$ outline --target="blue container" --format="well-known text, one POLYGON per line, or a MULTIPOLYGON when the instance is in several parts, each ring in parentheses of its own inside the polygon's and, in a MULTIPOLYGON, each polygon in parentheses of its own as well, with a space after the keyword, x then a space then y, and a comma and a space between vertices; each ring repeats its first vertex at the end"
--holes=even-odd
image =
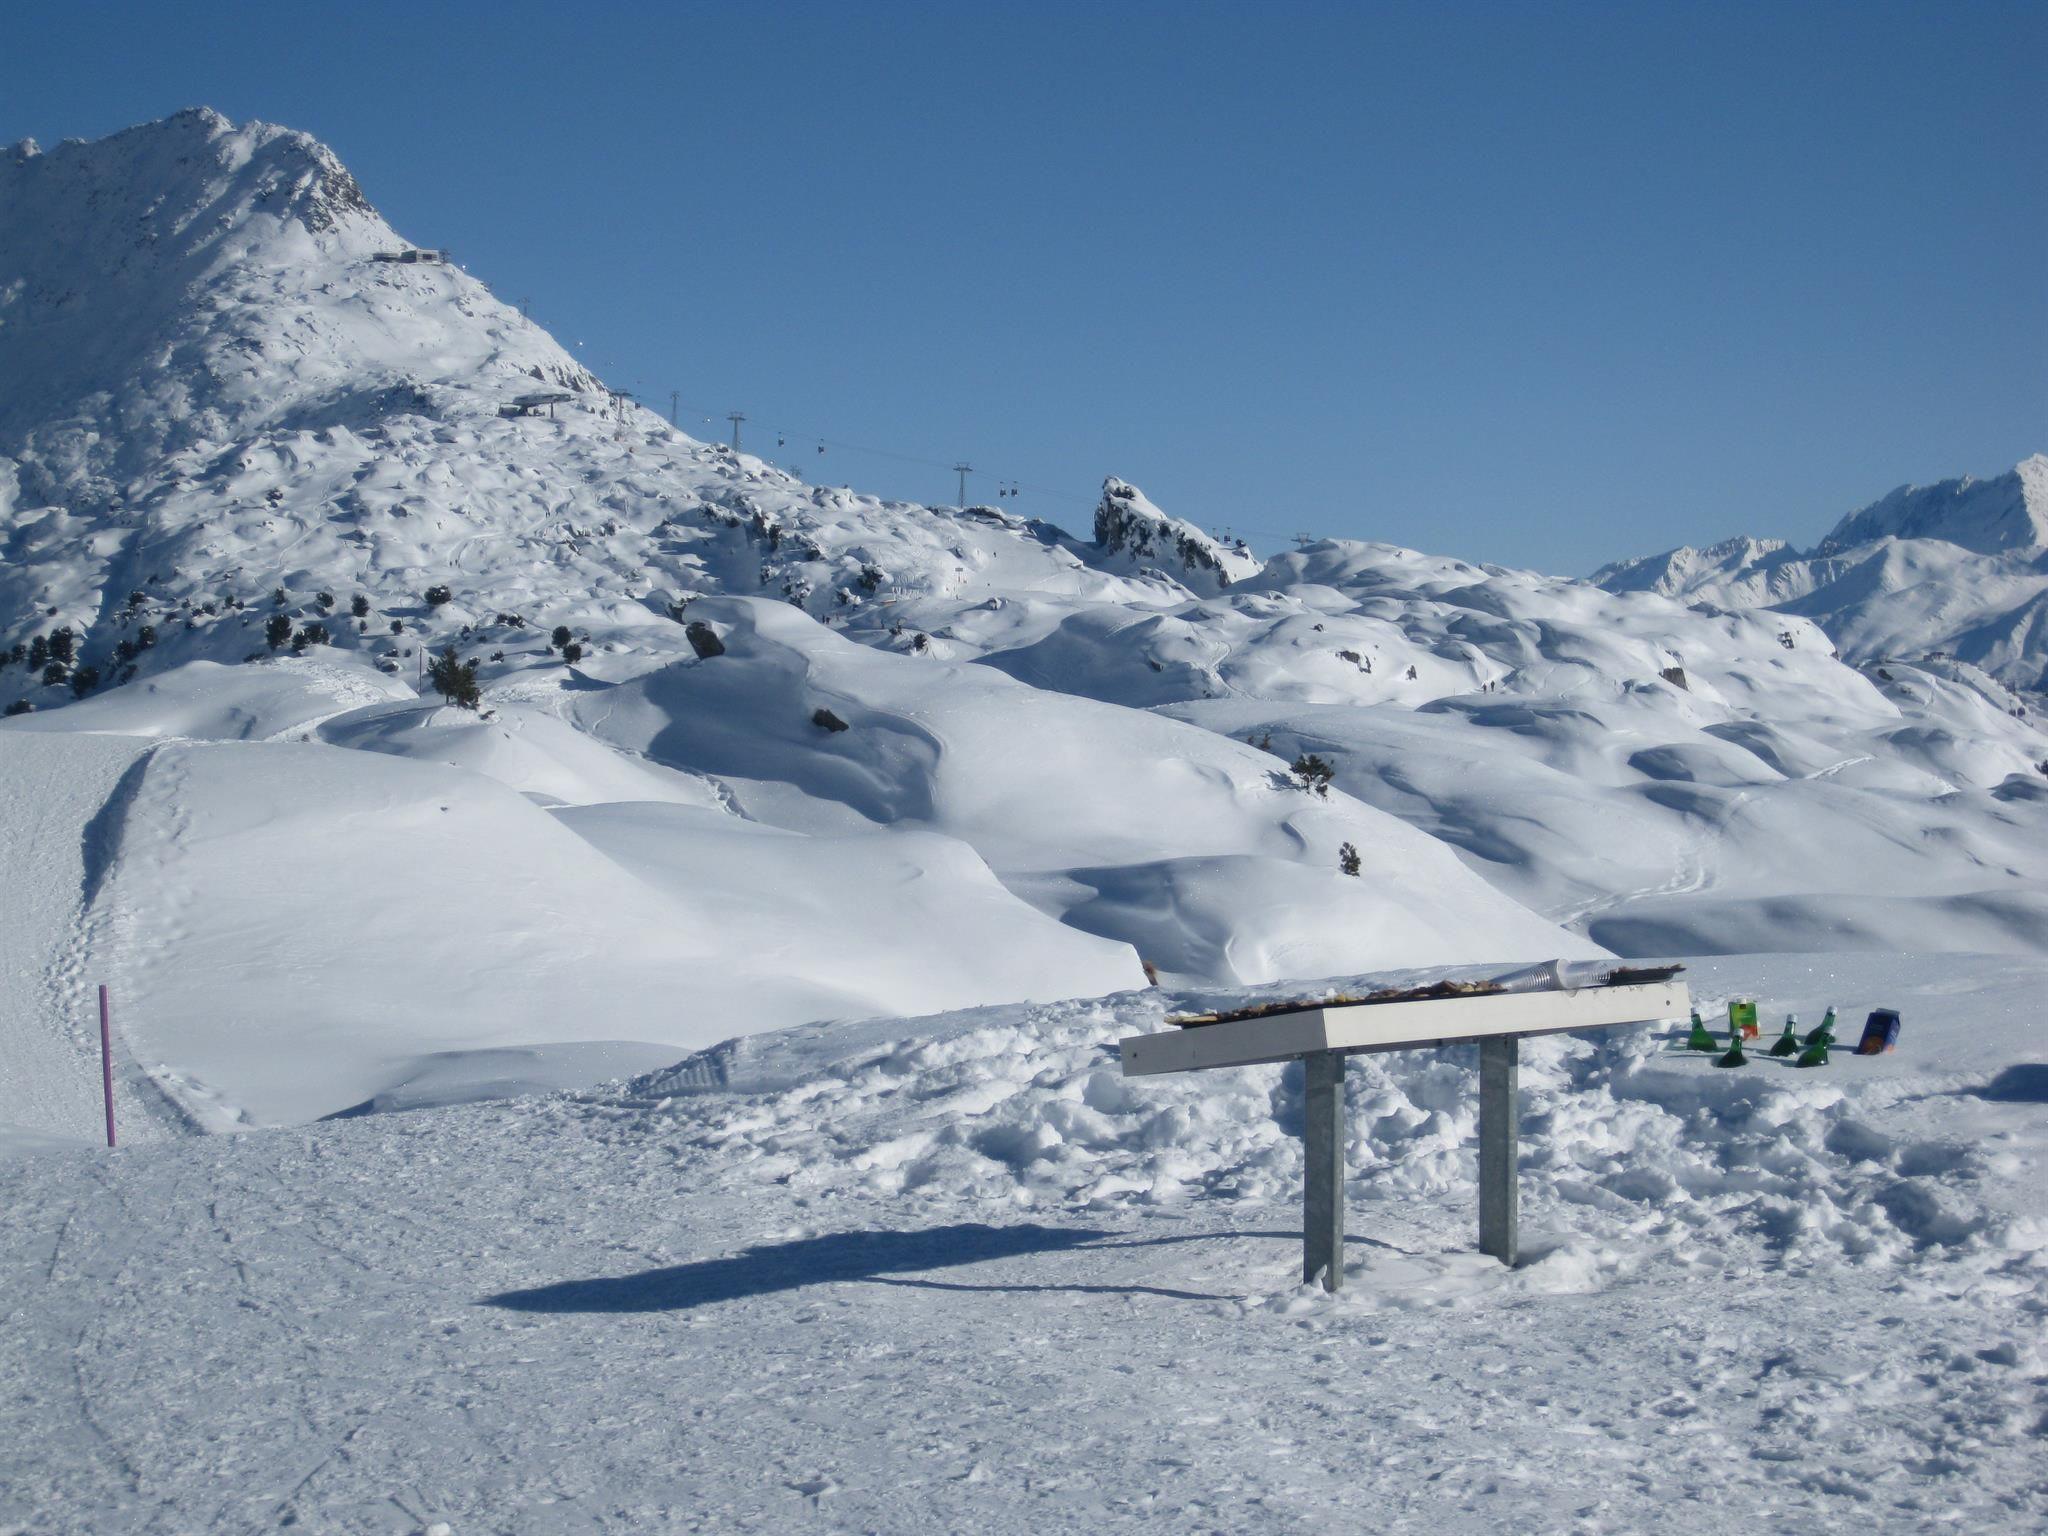
POLYGON ((1901 1027, 1901 1018, 1898 1012, 1887 1009, 1873 1010, 1868 1016, 1856 1053, 1860 1055, 1872 1055, 1892 1052, 1896 1047, 1901 1027))

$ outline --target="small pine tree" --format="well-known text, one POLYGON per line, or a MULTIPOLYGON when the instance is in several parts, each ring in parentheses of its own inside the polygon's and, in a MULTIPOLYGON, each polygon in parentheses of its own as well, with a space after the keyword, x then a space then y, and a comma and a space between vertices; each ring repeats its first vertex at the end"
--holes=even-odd
POLYGON ((364 619, 370 611, 370 602, 366 595, 359 593, 354 595, 351 601, 351 614, 358 619, 364 619))
POLYGON ((438 607, 452 601, 452 593, 449 587, 444 584, 437 584, 427 589, 425 596, 426 603, 431 607, 438 607))
POLYGON ((293 630, 291 619, 280 613, 272 615, 265 625, 265 640, 270 650, 275 651, 290 640, 293 630))
POLYGON ((572 633, 569 627, 565 625, 558 625, 552 630, 550 638, 551 644, 558 649, 568 646, 572 638, 572 633))
POLYGON ((71 685, 75 696, 82 697, 99 685, 100 675, 97 668, 87 665, 78 668, 71 677, 71 685))
POLYGON ((285 587, 280 586, 273 589, 272 597, 273 605, 280 608, 284 607, 288 600, 285 587))
POLYGON ((390 631, 393 635, 404 633, 404 625, 402 619, 392 619, 390 626, 390 631))
POLYGON ((1341 844, 1339 852, 1339 866, 1342 873, 1348 876, 1357 877, 1361 874, 1362 864, 1359 852, 1351 842, 1347 841, 1341 844))
POLYGON ((55 686, 64 682, 69 674, 69 668, 60 661, 52 660, 45 666, 41 675, 41 682, 46 686, 55 686))
POLYGON ((33 712, 34 706, 31 702, 25 699, 17 699, 6 707, 4 715, 10 717, 17 716, 33 712))
POLYGON ((570 641, 561 647, 564 663, 573 665, 580 661, 584 653, 581 645, 570 641))
POLYGON ((62 626, 53 631, 48 641, 48 654, 51 659, 68 667, 75 658, 75 634, 69 626, 62 626))
POLYGON ((1316 753, 1299 755, 1291 766, 1291 771, 1300 787, 1326 797, 1331 783, 1334 778, 1334 768, 1316 753))
POLYGON ((480 690, 477 680, 477 665, 474 661, 462 662, 451 645, 435 660, 430 670, 430 679, 437 692, 448 702, 457 707, 475 710, 480 707, 480 690))
POLYGON ((144 624, 138 631, 136 638, 137 649, 146 649, 155 645, 158 638, 158 633, 154 625, 144 624))

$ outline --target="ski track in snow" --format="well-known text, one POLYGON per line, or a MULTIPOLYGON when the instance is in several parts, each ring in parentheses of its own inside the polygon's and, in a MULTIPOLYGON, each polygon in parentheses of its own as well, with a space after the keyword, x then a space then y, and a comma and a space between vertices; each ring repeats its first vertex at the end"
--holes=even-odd
POLYGON ((129 738, 10 735, 0 740, 0 765, 13 808, 0 824, 0 1036, 0 1150, 66 1141, 98 1140, 103 1134, 96 987, 101 980, 114 984, 117 1118, 124 1134, 148 1137, 155 1125, 150 1091, 128 1061, 120 1028, 124 999, 98 924, 91 918, 91 899, 113 853, 107 844, 119 822, 122 796, 154 744, 129 738))

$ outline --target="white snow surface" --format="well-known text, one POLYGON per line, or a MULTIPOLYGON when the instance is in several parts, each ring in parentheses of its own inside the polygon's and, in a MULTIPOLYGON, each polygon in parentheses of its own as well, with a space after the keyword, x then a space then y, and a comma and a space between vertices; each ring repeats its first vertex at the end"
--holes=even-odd
POLYGON ((1406 1530, 2034 1530, 2048 1515, 2039 1451, 2048 1404, 2048 1249, 2040 960, 1776 955, 1708 960, 1689 976, 1707 1013, 1738 991, 1811 1023, 1834 1001, 1850 1037, 1870 1005, 1903 1010, 1900 1050, 1800 1072, 1766 1056, 1721 1072, 1658 1026, 1525 1045, 1524 1266, 1511 1271, 1472 1253, 1475 1072, 1470 1047, 1360 1057, 1348 1072, 1348 1286, 1336 1298, 1299 1286, 1299 1072, 1272 1067, 1124 1081, 1112 1045, 1180 1000, 1157 993, 751 1036, 631 1082, 571 1095, 0 1163, 0 1248, 10 1320, 0 1339, 0 1530, 420 1532, 1406 1530))

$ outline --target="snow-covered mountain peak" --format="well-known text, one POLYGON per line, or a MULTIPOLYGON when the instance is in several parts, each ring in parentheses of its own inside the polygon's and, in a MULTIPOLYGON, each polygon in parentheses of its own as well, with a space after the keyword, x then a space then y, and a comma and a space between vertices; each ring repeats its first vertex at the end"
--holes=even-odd
POLYGON ((1815 550, 1817 555, 1829 555, 1885 537, 1938 539, 1983 554, 2048 548, 2048 455, 2035 454, 2007 473, 1984 480, 1966 476, 1926 486, 1905 485, 1843 519, 1815 550))
POLYGON ((1779 540, 1732 539, 1705 549, 1686 547, 1612 564, 1595 573, 1592 580, 1614 592, 1655 592, 1707 610, 1769 609, 1810 618, 1821 625, 1852 663, 1914 658, 1945 664, 1958 659, 1990 673, 2005 688, 2034 692, 2048 674, 2048 455, 2036 454, 2005 474, 1982 480, 1966 476, 1923 487, 1905 486, 1843 518, 1822 542, 1805 553, 1779 540))
POLYGON ((1644 591, 1672 597, 1682 597, 1703 580, 1720 573, 1752 570, 1795 553, 1786 541, 1739 535, 1707 547, 1682 546, 1656 554, 1620 560, 1602 567, 1589 579, 1613 591, 1644 591))
POLYGON ((45 280, 47 292, 23 292, 15 302, 41 301, 11 318, 16 326, 45 310, 82 307, 108 285, 144 286, 197 258, 235 259, 293 229, 335 246, 385 244, 395 239, 332 150, 305 133, 257 121, 237 126, 211 108, 195 108, 94 141, 70 140, 45 154, 27 140, 0 166, 0 205, 15 236, 4 244, 11 266, 29 269, 22 277, 45 280))
POLYGON ((520 387, 598 388, 560 348, 444 258, 400 239, 371 207, 353 176, 327 146, 301 132, 263 123, 237 125, 203 107, 109 136, 0 161, 0 451, 21 461, 24 499, 111 511, 147 493, 149 473, 180 450, 211 449, 281 427, 373 425, 394 398, 438 385, 486 390, 485 411, 520 387))

